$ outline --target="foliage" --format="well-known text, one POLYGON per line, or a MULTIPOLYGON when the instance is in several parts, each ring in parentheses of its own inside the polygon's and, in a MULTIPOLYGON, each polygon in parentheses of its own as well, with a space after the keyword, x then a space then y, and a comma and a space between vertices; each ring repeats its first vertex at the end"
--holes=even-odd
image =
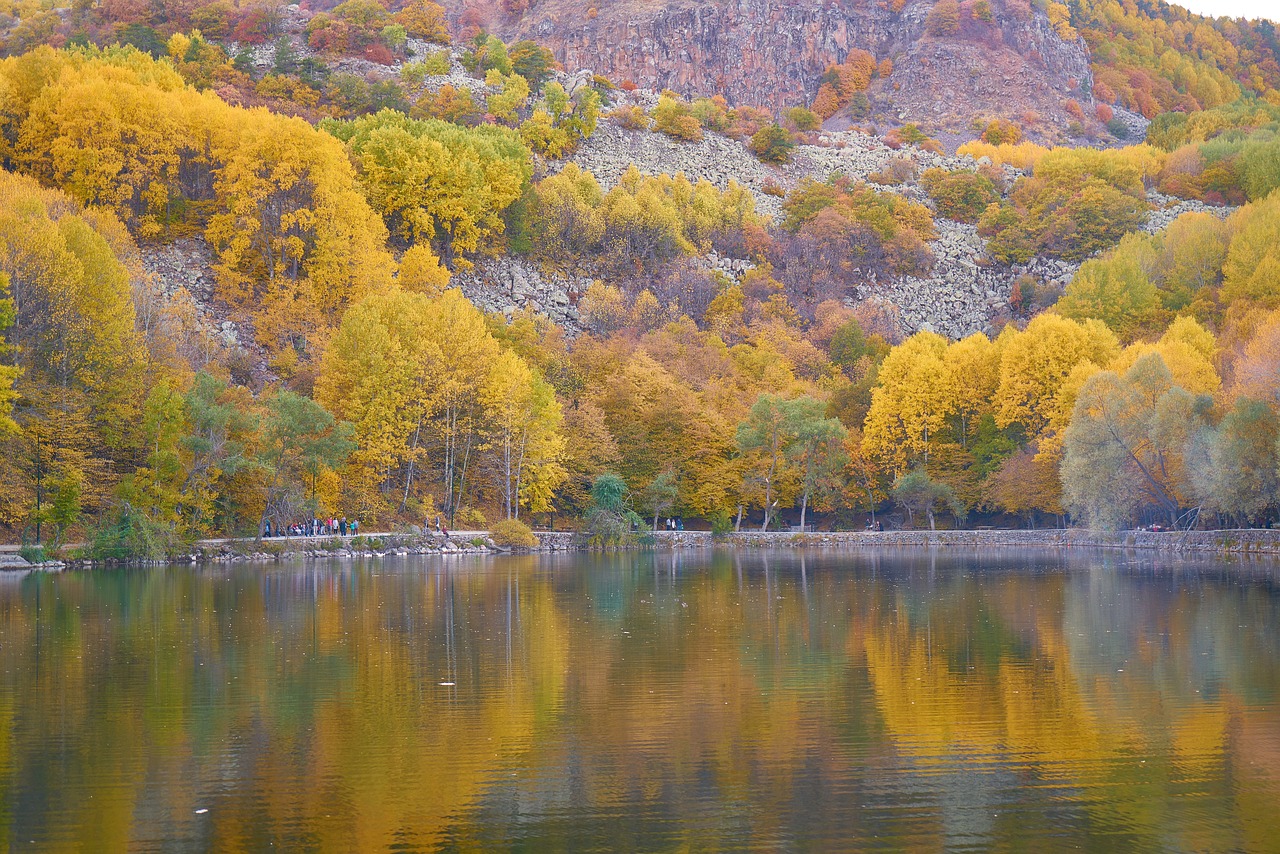
POLYGON ((935 168, 925 171, 921 176, 920 184, 935 203, 938 213, 947 218, 966 223, 975 223, 989 205, 1000 202, 1000 194, 994 183, 987 176, 966 170, 952 171, 935 168))
POLYGON ((490 537, 496 545, 509 548, 535 548, 539 545, 539 541, 527 524, 515 519, 505 519, 491 525, 489 532, 490 537))
POLYGON ((1116 529, 1148 507, 1166 524, 1176 524, 1179 508, 1187 505, 1193 489, 1186 458, 1189 441, 1202 425, 1211 400, 1194 396, 1173 383, 1172 376, 1158 353, 1142 357, 1122 375, 1106 370, 1091 377, 1081 389, 1070 426, 1065 433, 1062 479, 1068 505, 1091 525, 1105 529, 1116 529))
POLYGON ((438 120, 419 121, 387 110, 375 115, 347 122, 326 121, 321 127, 347 144, 360 166, 360 179, 371 205, 381 213, 392 235, 406 246, 420 241, 430 243, 434 251, 448 263, 456 263, 462 254, 476 251, 482 240, 492 239, 505 231, 504 211, 519 198, 532 173, 527 150, 514 132, 494 127, 464 128, 438 120))
POLYGON ((49 185, 61 187, 82 204, 109 207, 142 238, 156 237, 175 225, 175 212, 188 212, 216 251, 219 297, 239 310, 253 304, 262 321, 256 326, 260 341, 275 350, 291 345, 309 357, 308 334, 322 328, 352 300, 389 282, 391 259, 384 249, 385 229, 362 198, 351 166, 342 147, 301 120, 235 108, 186 87, 171 69, 131 50, 58 52, 42 49, 0 65, 0 79, 41 81, 23 88, 0 122, 0 133, 13 144, 8 153, 17 167, 49 185))
POLYGON ((592 176, 571 163, 558 175, 550 176, 535 185, 530 229, 536 254, 555 264, 592 258, 619 274, 654 271, 658 266, 683 254, 701 253, 716 247, 721 247, 757 221, 749 192, 734 183, 722 192, 706 181, 690 182, 684 175, 644 177, 632 166, 606 195, 592 176))
MULTIPOLYGON (((802 239, 800 243, 828 246, 837 254, 838 263, 846 263, 852 256, 866 266, 906 274, 919 274, 927 270, 933 260, 923 242, 934 237, 932 214, 925 206, 911 202, 896 194, 878 192, 864 184, 855 184, 842 177, 836 177, 824 184, 804 178, 784 202, 782 228, 802 239)), ((806 245, 800 251, 810 264, 822 257, 822 249, 806 245)))
POLYGON ((653 129, 680 141, 700 141, 702 137, 702 129, 689 104, 675 96, 664 92, 652 112, 652 123, 653 129))
POLYGON ((1143 146, 1118 152, 1105 152, 1088 149, 1055 149, 1039 158, 1033 175, 1018 179, 1007 202, 989 207, 979 221, 979 232, 988 238, 988 252, 1003 263, 1024 263, 1037 252, 1072 260, 1081 260, 1116 243, 1124 234, 1137 229, 1147 209, 1143 180, 1159 172, 1159 154, 1153 149, 1143 146))
POLYGON ((785 163, 790 161, 790 153, 795 144, 789 131, 779 125, 775 124, 763 128, 752 136, 748 148, 764 162, 773 163, 785 163))
POLYGON ((949 485, 933 480, 922 467, 900 477, 894 482, 891 492, 892 498, 906 509, 910 521, 917 513, 926 516, 930 530, 935 529, 935 509, 940 506, 946 507, 961 522, 965 515, 964 508, 949 485))

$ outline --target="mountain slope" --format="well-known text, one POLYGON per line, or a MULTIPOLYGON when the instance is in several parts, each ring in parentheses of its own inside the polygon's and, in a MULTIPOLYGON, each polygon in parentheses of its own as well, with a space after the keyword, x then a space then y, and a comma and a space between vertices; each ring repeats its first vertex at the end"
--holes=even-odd
POLYGON ((763 105, 775 109, 813 102, 827 67, 844 61, 852 49, 866 50, 879 62, 888 59, 895 69, 887 77, 874 81, 868 93, 872 118, 893 123, 901 120, 928 121, 938 131, 962 132, 975 117, 1032 115, 1058 128, 1072 120, 1065 103, 1073 98, 1091 111, 1092 87, 1087 46, 1072 32, 1065 39, 1044 12, 1013 2, 996 0, 990 23, 962 13, 953 32, 932 32, 933 0, 886 4, 862 0, 815 5, 764 0, 731 0, 710 4, 681 1, 604 3, 593 18, 574 0, 544 0, 515 18, 495 10, 481 22, 508 38, 529 37, 551 46, 567 69, 585 68, 646 87, 726 97, 731 103, 763 105))

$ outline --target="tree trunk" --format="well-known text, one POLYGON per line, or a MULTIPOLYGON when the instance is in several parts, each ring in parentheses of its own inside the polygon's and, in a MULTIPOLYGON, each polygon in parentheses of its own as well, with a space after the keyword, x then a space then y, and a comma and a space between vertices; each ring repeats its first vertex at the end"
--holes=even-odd
POLYGON ((807 503, 809 495, 807 489, 802 498, 802 505, 800 518, 799 522, 800 526, 800 531, 802 534, 805 530, 805 524, 807 508, 807 503))

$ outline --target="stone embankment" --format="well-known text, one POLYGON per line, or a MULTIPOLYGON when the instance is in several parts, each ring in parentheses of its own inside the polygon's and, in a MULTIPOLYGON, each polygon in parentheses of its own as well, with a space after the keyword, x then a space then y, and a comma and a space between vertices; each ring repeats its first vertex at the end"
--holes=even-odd
MULTIPOLYGON (((730 546, 750 548, 802 547, 827 548, 890 548, 951 547, 974 548, 1012 547, 1019 548, 1150 550, 1177 553, 1239 554, 1280 557, 1280 530, 1245 529, 1214 531, 1165 532, 1134 531, 1107 533, 1072 528, 1036 530, 994 530, 849 532, 804 534, 741 532, 727 535, 721 542, 730 546)), ((712 545, 710 534, 702 534, 703 541, 681 540, 680 546, 712 545)), ((659 533, 658 538, 661 543, 665 535, 659 533)))
MULTIPOLYGON (((706 531, 655 532, 654 539, 657 550, 697 550, 715 548, 767 549, 798 548, 847 550, 880 549, 963 548, 967 549, 1012 548, 1074 550, 1096 549, 1146 551, 1188 555, 1237 555, 1280 559, 1280 530, 1242 529, 1216 531, 1167 532, 1137 531, 1106 533, 1078 529, 1047 529, 1039 530, 992 530, 795 533, 777 532, 735 532, 716 538, 706 531)), ((389 534, 349 537, 273 539, 260 543, 250 540, 205 541, 189 554, 165 561, 129 565, 147 565, 267 562, 299 560, 509 554, 512 550, 497 546, 483 531, 467 531, 444 536, 389 534)), ((522 552, 554 553, 591 550, 582 535, 575 532, 537 532, 539 546, 522 552)), ((12 552, 0 552, 0 570, 90 568, 117 563, 78 559, 33 566, 12 552)))

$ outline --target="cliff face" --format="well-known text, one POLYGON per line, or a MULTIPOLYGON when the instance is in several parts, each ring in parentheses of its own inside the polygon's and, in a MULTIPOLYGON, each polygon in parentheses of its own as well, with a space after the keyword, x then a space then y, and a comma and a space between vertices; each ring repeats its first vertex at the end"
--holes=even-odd
POLYGON ((1071 121, 1062 104, 1071 97, 1091 110, 1089 56, 1083 39, 1062 40, 1043 14, 1016 0, 991 0, 995 18, 989 24, 973 19, 964 3, 959 31, 941 38, 926 34, 926 20, 936 0, 908 0, 898 13, 882 0, 711 0, 699 4, 683 0, 541 0, 519 15, 505 14, 494 3, 484 18, 473 5, 470 15, 507 39, 532 38, 552 48, 568 72, 583 68, 648 88, 668 88, 687 94, 722 94, 733 103, 780 107, 811 103, 827 66, 843 61, 852 48, 866 49, 879 60, 892 59, 895 71, 887 80, 877 80, 868 93, 876 120, 925 121, 938 131, 961 131, 973 117, 1035 115, 1051 129, 1071 121))

